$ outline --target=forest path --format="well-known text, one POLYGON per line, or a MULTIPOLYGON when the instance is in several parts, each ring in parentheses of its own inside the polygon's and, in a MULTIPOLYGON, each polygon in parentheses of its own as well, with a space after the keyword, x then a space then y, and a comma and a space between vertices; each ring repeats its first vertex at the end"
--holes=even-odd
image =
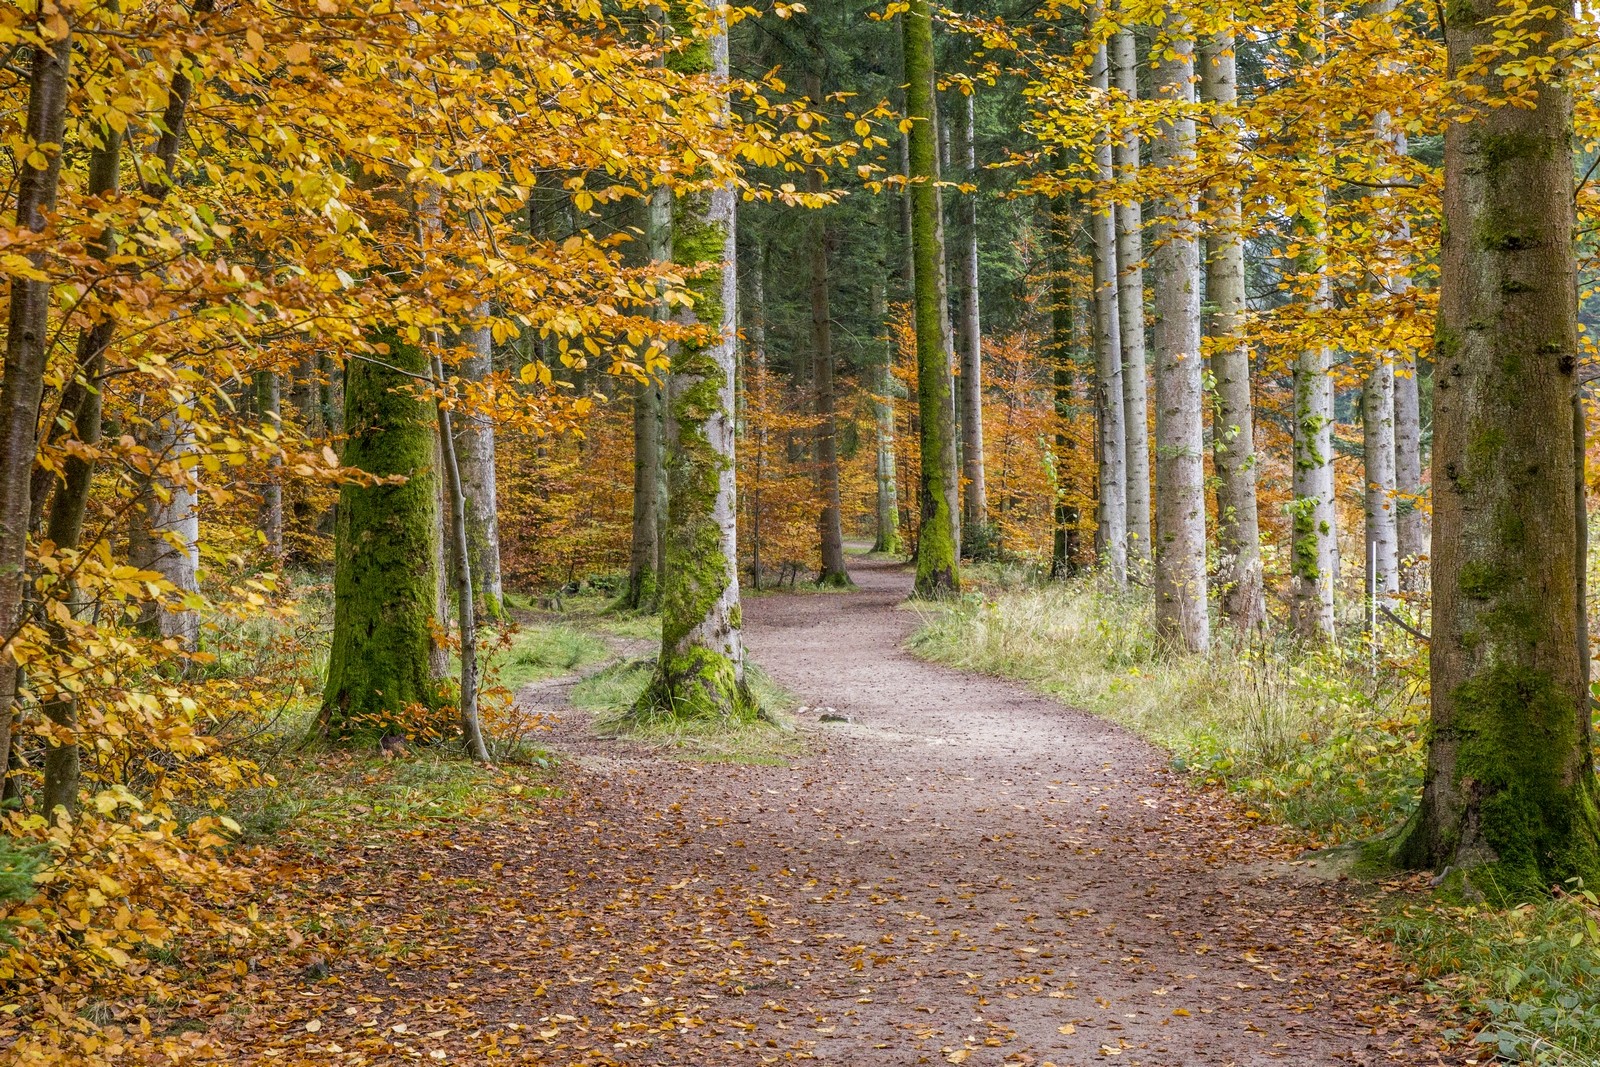
POLYGON ((813 751, 785 766, 690 763, 651 747, 596 738, 588 715, 523 696, 556 715, 551 747, 565 755, 559 793, 435 833, 417 831, 324 861, 315 892, 358 908, 364 936, 386 946, 382 966, 337 962, 332 981, 302 987, 259 1015, 249 1063, 423 1063, 727 1067, 812 1061, 851 1067, 1077 1065, 1379 1064, 1440 1062, 1439 1022, 1387 948, 1360 936, 1359 904, 1339 885, 1295 877, 1274 837, 1222 797, 1192 791, 1158 751, 1117 727, 1004 682, 924 663, 902 649, 918 615, 901 607, 911 580, 901 567, 856 559, 857 593, 752 597, 744 606, 752 657, 808 707, 830 706, 853 717, 849 725, 803 724, 813 751))

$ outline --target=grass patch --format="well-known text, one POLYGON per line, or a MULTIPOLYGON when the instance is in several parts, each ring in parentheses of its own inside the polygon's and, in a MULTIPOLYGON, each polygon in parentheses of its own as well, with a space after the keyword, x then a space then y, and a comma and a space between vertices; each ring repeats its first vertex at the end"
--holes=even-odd
POLYGON ((1304 831, 1310 845, 1323 846, 1387 832, 1411 812, 1420 786, 1424 754, 1422 726, 1426 710, 1407 675, 1391 666, 1353 666, 1338 650, 1302 651, 1287 645, 1227 645, 1230 634, 1218 632, 1219 649, 1209 657, 1162 656, 1154 636, 1152 599, 1146 590, 1118 591, 1084 582, 1031 586, 1011 567, 983 574, 991 581, 1013 583, 989 601, 974 595, 929 616, 911 644, 920 655, 958 667, 1024 680, 1062 701, 1116 721, 1172 751, 1174 766, 1241 793, 1253 808, 1304 831))
POLYGON ((593 713, 602 735, 627 738, 666 749, 676 756, 694 762, 781 765, 804 753, 804 744, 785 713, 793 706, 793 697, 756 667, 747 667, 747 674, 757 700, 773 721, 760 720, 731 726, 725 723, 698 721, 658 722, 643 725, 628 723, 624 718, 642 694, 654 668, 653 661, 637 660, 615 665, 579 683, 570 695, 573 705, 593 713))
POLYGON ((503 648, 495 649, 488 658, 488 665, 495 673, 495 681, 513 691, 529 683, 574 672, 605 661, 611 652, 603 641, 591 633, 564 623, 528 625, 512 632, 503 648))
POLYGON ((1388 920, 1388 932, 1434 987, 1482 1012, 1488 1018, 1475 1040, 1503 1061, 1551 1067, 1593 1067, 1600 1064, 1600 909, 1592 892, 1580 889, 1552 900, 1505 909, 1482 906, 1452 906, 1440 903, 1406 906, 1388 920))
POLYGON ((483 766, 442 747, 413 748, 406 756, 389 761, 368 753, 339 750, 297 752, 278 761, 272 768, 277 786, 237 791, 229 796, 228 813, 241 825, 243 843, 292 843, 316 853, 359 836, 386 830, 401 830, 423 824, 473 818, 519 806, 549 793, 549 771, 554 762, 547 754, 534 750, 518 761, 483 766))

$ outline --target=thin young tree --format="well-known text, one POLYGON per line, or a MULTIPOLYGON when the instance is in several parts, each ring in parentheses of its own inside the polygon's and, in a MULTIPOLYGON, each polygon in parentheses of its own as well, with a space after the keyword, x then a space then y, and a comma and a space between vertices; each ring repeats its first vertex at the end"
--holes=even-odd
MULTIPOLYGON (((1206 300, 1211 309, 1206 330, 1212 341, 1210 362, 1214 383, 1213 460, 1217 478, 1216 536, 1219 556, 1218 580, 1221 614, 1242 632, 1258 629, 1267 621, 1260 540, 1249 345, 1244 333, 1246 284, 1241 185, 1227 172, 1207 187, 1204 204, 1207 217, 1206 300)), ((1213 121, 1228 135, 1233 153, 1238 151, 1242 125, 1235 111, 1238 96, 1234 33, 1230 23, 1205 39, 1200 60, 1200 94, 1213 109, 1213 121)), ((1219 12, 1227 20, 1232 12, 1219 12)))
POLYGON ((1480 890, 1493 886, 1498 898, 1542 898, 1566 877, 1600 878, 1600 830, 1592 742, 1588 636, 1582 612, 1585 571, 1583 487, 1573 406, 1579 346, 1576 294, 1572 97, 1553 53, 1570 38, 1571 9, 1555 5, 1532 12, 1506 0, 1487 6, 1452 5, 1445 11, 1450 75, 1464 82, 1464 120, 1448 125, 1445 144, 1444 238, 1436 354, 1431 712, 1427 768, 1421 804, 1397 847, 1398 858, 1413 865, 1455 869, 1480 890), (1536 73, 1514 84, 1479 59, 1481 48, 1504 46, 1504 21, 1515 13, 1517 55, 1536 73))
MULTIPOLYGON (((1144 213, 1142 201, 1119 192, 1116 220, 1118 279, 1119 333, 1123 356, 1122 379, 1125 435, 1128 559, 1142 569, 1152 560, 1151 491, 1144 267, 1144 213)), ((1109 41, 1110 63, 1115 87, 1126 101, 1138 100, 1138 47, 1132 28, 1123 27, 1109 41)), ((1119 185, 1137 182, 1141 165, 1141 138, 1132 124, 1114 146, 1114 166, 1119 185)))
MULTIPOLYGON (((987 526, 988 518, 983 421, 983 371, 978 213, 978 195, 975 191, 961 195, 957 203, 960 241, 960 325, 957 332, 960 373, 960 427, 962 446, 962 525, 975 532, 987 526)), ((975 187, 979 176, 976 149, 976 92, 966 92, 959 97, 960 113, 955 118, 954 147, 959 156, 964 182, 975 187)))
MULTIPOLYGON (((469 565, 474 599, 479 620, 494 622, 507 619, 504 601, 498 516, 498 481, 496 473, 496 431, 492 420, 466 412, 453 412, 455 450, 463 489, 469 565)), ((493 340, 489 326, 478 324, 461 335, 455 366, 462 379, 470 383, 483 382, 493 371, 493 340)))
POLYGON ((914 316, 918 361, 918 403, 921 436, 920 521, 917 542, 916 594, 923 597, 949 596, 960 591, 958 474, 950 352, 945 342, 948 316, 944 298, 944 239, 938 188, 938 133, 934 111, 934 40, 929 0, 911 0, 902 18, 907 85, 909 170, 915 268, 914 316))
POLYGON ((1157 203, 1151 271, 1155 302, 1156 474, 1157 539, 1155 549, 1155 581, 1158 637, 1170 648, 1202 653, 1210 647, 1207 596, 1203 415, 1205 401, 1201 349, 1201 280, 1196 205, 1182 178, 1195 157, 1194 86, 1194 42, 1188 22, 1170 11, 1161 24, 1153 83, 1156 97, 1180 108, 1160 125, 1152 147, 1152 165, 1168 176, 1166 195, 1157 203))
MULTIPOLYGON (((1120 334, 1116 225, 1112 206, 1098 205, 1091 212, 1091 250, 1093 269, 1093 328, 1099 467, 1099 523, 1104 569, 1114 585, 1126 584, 1128 568, 1128 484, 1126 436, 1133 429, 1125 424, 1122 348, 1120 334)), ((1101 131, 1094 144, 1093 159, 1096 177, 1102 189, 1109 191, 1114 179, 1113 148, 1109 135, 1101 131)), ((1094 53, 1090 74, 1091 85, 1103 94, 1110 87, 1107 47, 1102 41, 1094 53)))
POLYGON ((898 554, 901 550, 895 443, 896 427, 893 364, 894 347, 889 331, 886 286, 882 280, 874 280, 870 286, 870 319, 877 331, 872 342, 875 353, 873 399, 875 421, 876 533, 873 549, 876 553, 898 554))
MULTIPOLYGON (((808 217, 807 237, 810 265, 809 289, 814 409, 817 421, 814 439, 817 483, 822 506, 817 517, 821 566, 818 576, 819 585, 844 588, 852 584, 844 555, 836 406, 835 363, 829 265, 831 233, 827 208, 815 208, 808 217)), ((814 107, 822 106, 821 77, 814 72, 808 75, 808 95, 814 107)), ((809 191, 820 196, 823 192, 822 170, 813 167, 808 176, 809 191)))

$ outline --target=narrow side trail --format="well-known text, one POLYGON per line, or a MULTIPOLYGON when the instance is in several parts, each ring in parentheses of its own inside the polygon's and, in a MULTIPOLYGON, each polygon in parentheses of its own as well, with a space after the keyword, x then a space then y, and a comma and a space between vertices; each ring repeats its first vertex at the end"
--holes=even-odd
POLYGON ((789 766, 689 765, 640 747, 596 740, 577 712, 562 719, 553 745, 571 758, 565 791, 514 817, 444 839, 413 838, 368 850, 357 872, 330 858, 327 872, 382 937, 429 946, 377 969, 338 971, 254 1026, 266 1062, 506 1062, 535 1064, 734 1065, 813 1061, 849 1065, 1205 1065, 1441 1063, 1437 1022, 1385 947, 1365 940, 1341 886, 1293 879, 1274 838, 1218 797, 1192 792, 1156 750, 1116 727, 1003 682, 922 663, 901 648, 917 617, 900 607, 910 580, 899 567, 855 561, 858 593, 754 598, 744 608, 752 657, 806 705, 835 707, 854 721, 816 729, 814 753, 789 766))

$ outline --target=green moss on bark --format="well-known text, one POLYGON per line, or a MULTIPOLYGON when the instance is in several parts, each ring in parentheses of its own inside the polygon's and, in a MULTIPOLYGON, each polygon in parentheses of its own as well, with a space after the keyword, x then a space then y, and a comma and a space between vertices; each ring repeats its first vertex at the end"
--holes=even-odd
POLYGON ((432 409, 408 392, 414 378, 428 370, 424 352, 389 335, 378 338, 390 349, 370 359, 353 358, 345 375, 346 465, 379 477, 403 477, 399 484, 347 485, 341 490, 336 527, 334 631, 319 731, 330 740, 346 740, 400 731, 408 721, 407 708, 438 706, 440 696, 430 668, 436 585, 437 496, 432 409))

